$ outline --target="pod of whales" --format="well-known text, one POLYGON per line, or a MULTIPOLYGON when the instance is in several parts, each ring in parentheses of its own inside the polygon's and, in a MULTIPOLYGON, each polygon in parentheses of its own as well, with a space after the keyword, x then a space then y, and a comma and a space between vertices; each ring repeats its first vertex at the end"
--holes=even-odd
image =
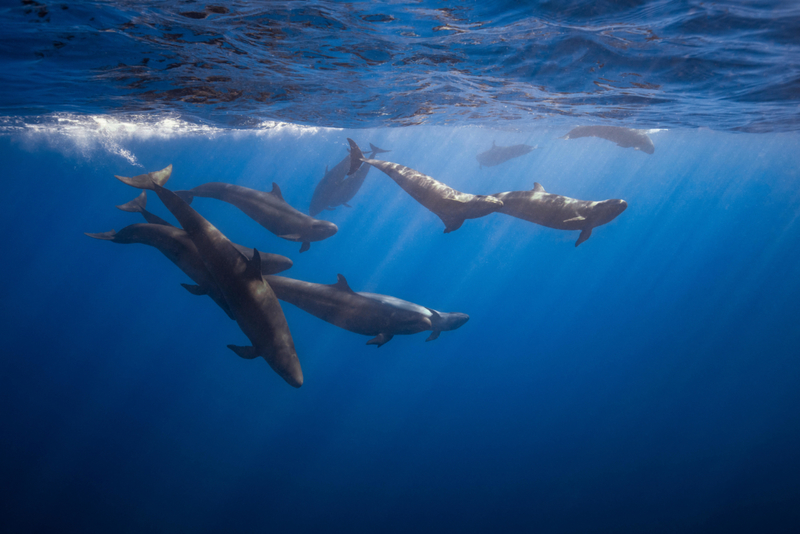
POLYGON ((394 335, 411 334, 432 329, 432 322, 427 316, 414 309, 403 309, 357 293, 350 288, 344 276, 339 273, 336 283, 328 285, 307 282, 279 276, 268 276, 264 278, 280 300, 290 303, 319 318, 346 330, 363 335, 375 336, 367 344, 381 346, 391 340, 394 335))
POLYGON ((535 183, 533 189, 529 191, 511 191, 493 195, 503 201, 503 206, 499 212, 551 228, 565 230, 580 230, 581 232, 575 244, 576 247, 591 237, 592 228, 608 223, 619 215, 627 208, 627 204, 624 200, 616 199, 600 201, 585 201, 548 193, 544 189, 539 183, 535 183))
MULTIPOLYGON (((303 243, 300 252, 307 250, 311 242, 329 237, 338 231, 335 224, 304 215, 286 203, 276 183, 270 193, 219 182, 205 183, 189 190, 172 192, 163 187, 171 175, 172 167, 130 178, 117 176, 119 180, 136 188, 153 190, 184 229, 178 228, 146 209, 147 197, 145 190, 136 199, 116 207, 124 211, 140 213, 148 223, 129 225, 121 230, 85 235, 122 244, 141 243, 155 247, 186 273, 197 285, 183 284, 192 294, 207 294, 237 323, 253 345, 248 347, 228 346, 245 360, 261 356, 286 382, 297 388, 303 384, 303 373, 279 299, 346 330, 371 337, 366 345, 382 346, 395 336, 431 331, 426 341, 437 339, 442 332, 458 329, 470 319, 467 314, 442 312, 390 296, 352 290, 342 274, 334 285, 317 284, 274 275, 293 265, 287 257, 262 253, 234 244, 189 205, 195 196, 214 198, 231 203, 279 237, 303 243)), ((465 220, 499 212, 555 229, 580 231, 575 247, 588 240, 594 228, 612 221, 628 207, 624 200, 585 201, 548 193, 538 182, 531 191, 509 191, 487 196, 460 192, 409 167, 373 158, 384 151, 371 144, 372 152, 367 159, 352 139, 348 139, 350 154, 325 175, 316 188, 309 211, 313 214, 345 204, 354 196, 363 183, 371 166, 377 167, 417 201, 444 221, 446 234, 459 228, 465 220)), ((573 130, 566 138, 596 135, 652 154, 652 142, 634 130, 608 127, 584 127, 573 130)), ((491 150, 477 155, 480 165, 493 166, 535 149, 525 144, 498 148, 494 143, 491 150)))
POLYGON ((528 153, 537 147, 524 144, 520 144, 509 146, 497 146, 493 140, 492 146, 489 150, 477 154, 476 158, 479 163, 479 168, 495 166, 514 158, 519 157, 528 153))
POLYGON ((270 287, 265 281, 261 272, 261 256, 255 252, 250 261, 217 229, 176 194, 161 186, 169 177, 156 176, 148 185, 139 177, 123 181, 137 187, 154 190, 166 207, 179 222, 196 246, 204 264, 217 284, 240 328, 251 342, 253 346, 227 346, 245 360, 262 356, 286 382, 295 387, 300 387, 303 382, 303 375, 290 330, 278 301, 270 287))
MULTIPOLYGON (((348 203, 360 189, 370 169, 370 165, 362 165, 354 175, 350 176, 348 172, 351 166, 350 156, 349 154, 329 171, 326 167, 325 175, 315 188, 309 208, 309 214, 313 217, 324 210, 332 210, 341 205, 349 207, 348 203)), ((370 159, 380 153, 385 153, 390 151, 381 149, 370 143, 370 159)))
MULTIPOLYGON (((146 210, 146 194, 144 190, 139 197, 128 203, 117 207, 126 211, 140 212, 149 222, 129 225, 117 232, 113 230, 101 233, 86 233, 87 236, 97 239, 106 240, 119 244, 130 244, 137 243, 153 246, 177 266, 194 281, 196 285, 180 284, 194 295, 209 295, 231 319, 234 319, 226 300, 204 263, 197 248, 187 233, 146 210)), ((288 269, 294 264, 290 259, 276 254, 260 253, 261 271, 263 275, 276 274, 288 269)), ((253 258, 254 249, 233 244, 249 261, 253 258)))
POLYGON ((581 126, 573 129, 561 139, 573 139, 583 137, 597 137, 611 141, 624 148, 633 148, 649 154, 653 154, 655 148, 653 142, 647 134, 645 130, 639 130, 621 127, 607 126, 581 126))
POLYGON ((460 192, 436 180, 413 169, 398 164, 372 159, 365 159, 359 148, 352 139, 347 139, 351 147, 351 173, 358 168, 357 162, 367 163, 377 168, 386 174, 418 202, 435 214, 442 220, 445 225, 444 233, 449 233, 460 228, 465 220, 482 217, 499 210, 502 206, 502 202, 493 196, 475 195, 460 192))
POLYGON ((237 185, 218 182, 210 182, 188 190, 174 192, 190 205, 194 197, 205 197, 224 201, 235 206, 266 229, 278 236, 289 241, 302 242, 300 253, 308 250, 311 242, 320 241, 332 236, 338 231, 338 227, 332 222, 315 219, 294 208, 285 201, 278 185, 274 183, 271 192, 264 192, 237 185))

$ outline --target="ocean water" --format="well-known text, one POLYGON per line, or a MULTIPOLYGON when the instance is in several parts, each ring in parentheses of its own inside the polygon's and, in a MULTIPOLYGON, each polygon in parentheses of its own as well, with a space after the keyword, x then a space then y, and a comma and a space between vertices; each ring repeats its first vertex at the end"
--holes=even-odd
MULTIPOLYGON (((334 2, 102 2, 48 3, 27 1, 0 6, 0 160, 2 164, 0 323, 0 523, 6 532, 511 532, 562 533, 795 532, 800 525, 800 263, 799 10, 793 2, 433 2, 352 3, 334 2), (192 281, 151 246, 114 244, 84 236, 142 222, 140 215, 115 209, 139 193, 115 179, 173 166, 172 190, 218 180, 267 191, 277 182, 287 202, 305 212, 317 182, 347 154, 347 137, 392 151, 381 155, 464 191, 481 195, 544 186, 548 192, 586 200, 625 199, 629 208, 576 248, 577 231, 553 230, 495 212, 444 235, 441 221, 375 168, 348 207, 322 212, 340 231, 300 255, 299 244, 280 239, 228 204, 198 197, 192 205, 233 241, 293 259, 285 276, 330 285, 341 272, 354 290, 387 294, 443 311, 470 314, 467 324, 426 343, 427 332, 397 337, 381 347, 284 303, 305 380, 300 390, 288 386, 262 359, 241 360, 225 346, 249 344, 242 331, 209 298, 193 296, 179 286, 192 281), (589 123, 647 129, 656 149, 652 155, 597 138, 559 139, 573 127, 589 123), (475 157, 493 144, 538 147, 498 166, 480 168, 475 157)), ((151 192, 148 209, 176 222, 151 192)))

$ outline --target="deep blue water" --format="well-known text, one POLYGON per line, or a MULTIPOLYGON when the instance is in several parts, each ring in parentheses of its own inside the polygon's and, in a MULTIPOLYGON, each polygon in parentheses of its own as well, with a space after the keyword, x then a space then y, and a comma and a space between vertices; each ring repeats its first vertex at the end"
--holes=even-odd
MULTIPOLYGON (((0 357, 0 517, 5 532, 517 532, 565 533, 795 532, 800 524, 800 223, 800 139, 797 132, 798 12, 792 3, 598 2, 376 4, 314 3, 226 4, 228 12, 195 3, 26 3, 4 6, 0 44, 3 182, 0 357), (339 233, 299 255, 299 245, 275 237, 231 205, 198 197, 192 205, 234 241, 293 259, 286 276, 330 285, 343 273, 354 290, 389 294, 437 309, 469 313, 469 323, 426 344, 427 333, 397 337, 382 347, 284 304, 306 381, 300 390, 289 386, 261 359, 241 360, 225 346, 248 344, 245 335, 209 298, 192 296, 178 284, 191 281, 154 248, 92 240, 83 233, 117 230, 142 219, 114 208, 139 193, 112 178, 175 166, 168 186, 176 190, 215 180, 266 190, 278 182, 288 203, 305 211, 323 171, 345 157, 346 138, 392 150, 382 155, 467 192, 485 194, 543 186, 550 192, 586 200, 625 199, 630 207, 576 249, 577 233, 550 229, 499 214, 468 221, 454 233, 375 168, 349 207, 321 214, 339 226, 339 233), (560 140, 571 127, 587 123, 652 128, 652 156, 596 138, 560 140), (635 72, 655 87, 600 89, 585 66, 596 59, 617 73, 635 72), (482 170, 474 157, 493 143, 538 145, 532 153, 482 170), (140 86, 99 67, 136 64, 150 57, 140 86), (163 98, 181 86, 216 88, 212 99, 163 98), (188 83, 202 61, 231 79, 188 83), (642 38, 609 54, 624 25, 642 38), (384 43, 362 51, 360 64, 345 52, 370 39, 384 43), (48 53, 43 47, 58 32, 76 36, 48 53), (273 44, 268 57, 246 34, 273 28, 256 40, 273 44), (217 96, 238 86, 243 94, 224 103, 217 96), (173 69, 151 67, 174 53, 173 69), (432 61, 432 49, 459 61, 432 61), (350 59, 308 55, 321 49, 350 59)), ((175 222, 152 193, 147 208, 175 222)))

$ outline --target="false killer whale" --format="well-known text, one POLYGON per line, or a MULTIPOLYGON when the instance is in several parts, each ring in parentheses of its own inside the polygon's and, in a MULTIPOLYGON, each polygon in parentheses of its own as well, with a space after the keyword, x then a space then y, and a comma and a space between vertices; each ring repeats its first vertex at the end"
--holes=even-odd
MULTIPOLYGON (((324 210, 332 210, 341 205, 351 207, 347 204, 359 190, 365 179, 370 169, 370 165, 362 165, 355 174, 351 176, 347 175, 350 165, 350 156, 349 154, 331 170, 326 169, 325 174, 314 190, 309 209, 309 214, 313 217, 324 210)), ((370 157, 374 157, 377 153, 384 153, 390 151, 381 149, 370 143, 371 150, 370 157)))
POLYGON ((503 201, 503 206, 499 212, 552 228, 564 230, 582 230, 575 244, 576 247, 591 237, 592 228, 608 223, 619 215, 627 208, 627 204, 624 200, 618 199, 599 201, 584 201, 545 192, 543 186, 537 182, 531 191, 514 191, 499 193, 493 195, 503 201))
POLYGON ((279 299, 288 302, 317 317, 346 330, 363 335, 375 336, 366 344, 381 346, 391 340, 394 335, 411 334, 432 329, 432 323, 427 315, 412 309, 402 309, 354 292, 349 286, 344 276, 339 273, 336 283, 328 285, 307 282, 279 276, 266 276, 265 278, 279 299))
POLYGON ((421 204, 439 217, 445 225, 444 233, 449 233, 460 228, 466 219, 472 219, 481 217, 499 210, 502 206, 502 202, 493 196, 475 195, 460 192, 436 180, 413 169, 397 164, 384 161, 364 158, 359 148, 352 139, 348 139, 351 146, 351 174, 357 170, 360 162, 369 164, 377 168, 389 176, 403 189, 421 204))
POLYGON ((573 139, 583 137, 596 137, 605 139, 611 141, 624 148, 634 148, 648 154, 653 154, 655 148, 653 142, 647 134, 647 130, 639 130, 621 127, 607 126, 580 126, 573 129, 560 139, 573 139))
POLYGON ((271 192, 264 192, 241 186, 218 182, 210 182, 188 190, 174 192, 190 205, 194 197, 214 198, 234 205, 266 229, 278 236, 289 241, 302 242, 301 253, 309 249, 310 242, 323 240, 334 235, 339 230, 334 223, 313 218, 294 208, 285 201, 278 185, 274 182, 271 192))

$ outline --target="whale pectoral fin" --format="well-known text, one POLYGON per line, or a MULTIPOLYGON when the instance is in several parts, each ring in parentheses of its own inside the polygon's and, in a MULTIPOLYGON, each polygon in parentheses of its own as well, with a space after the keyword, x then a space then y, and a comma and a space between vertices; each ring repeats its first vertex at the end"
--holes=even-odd
POLYGON ((375 345, 378 347, 380 347, 389 341, 393 338, 392 334, 381 333, 376 336, 368 341, 367 341, 366 345, 375 345))
POLYGON ((299 241, 301 238, 300 234, 285 234, 283 235, 279 235, 278 237, 291 241, 299 241))
POLYGON ((565 223, 570 222, 575 222, 584 221, 585 219, 585 217, 581 216, 577 216, 572 218, 562 221, 565 223))
POLYGON ((545 191, 544 187, 541 184, 537 182, 535 182, 532 191, 535 192, 544 193, 545 191))
POLYGON ((181 285, 189 292, 194 295, 200 296, 208 294, 208 290, 199 285, 195 285, 182 283, 181 285))
POLYGON ((310 248, 310 242, 303 242, 299 251, 301 253, 308 251, 310 248))
POLYGON ((458 230, 463 224, 465 220, 461 219, 459 220, 455 220, 445 221, 446 227, 443 233, 449 233, 453 231, 458 230))
POLYGON ((433 331, 432 334, 424 341, 431 341, 437 339, 440 335, 441 331, 433 331))
POLYGON ((578 239, 575 244, 576 247, 587 240, 588 240, 591 235, 592 231, 592 228, 587 228, 583 230, 582 230, 581 234, 580 234, 578 239))
POLYGON ((96 239, 105 240, 114 240, 116 235, 115 229, 110 231, 101 233, 84 233, 88 236, 96 239))
POLYGON ((258 356, 254 347, 252 346, 244 346, 228 345, 226 346, 239 356, 244 359, 252 360, 258 356))

